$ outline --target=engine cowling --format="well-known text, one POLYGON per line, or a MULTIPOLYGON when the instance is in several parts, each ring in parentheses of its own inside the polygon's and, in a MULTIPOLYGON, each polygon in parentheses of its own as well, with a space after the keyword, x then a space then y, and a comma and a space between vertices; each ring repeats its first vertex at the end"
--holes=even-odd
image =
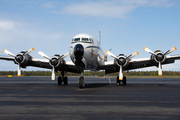
POLYGON ((166 60, 166 56, 162 51, 158 50, 157 50, 153 53, 156 53, 151 55, 151 60, 152 60, 154 64, 158 65, 160 63, 158 62, 164 63, 166 60))
POLYGON ((20 64, 21 67, 23 67, 27 66, 28 62, 31 62, 29 61, 33 58, 28 54, 24 55, 24 52, 22 52, 18 54, 14 57, 14 63, 16 64, 20 64))
POLYGON ((49 60, 49 64, 53 67, 55 67, 55 69, 59 69, 63 67, 65 64, 65 63, 64 59, 60 58, 60 55, 56 55, 54 56, 49 60))
POLYGON ((128 57, 123 54, 121 54, 116 58, 118 59, 114 59, 115 63, 119 66, 122 66, 124 68, 128 66, 129 62, 129 60, 131 59, 127 58, 128 57))

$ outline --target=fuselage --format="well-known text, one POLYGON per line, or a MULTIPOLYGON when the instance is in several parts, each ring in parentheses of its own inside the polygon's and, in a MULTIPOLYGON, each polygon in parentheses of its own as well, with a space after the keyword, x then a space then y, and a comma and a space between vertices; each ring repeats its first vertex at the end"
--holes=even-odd
POLYGON ((97 70, 98 66, 103 65, 105 61, 105 55, 101 48, 99 43, 96 39, 91 36, 87 34, 79 34, 75 36, 74 36, 72 40, 71 44, 69 48, 69 51, 70 57, 73 63, 78 67, 83 69, 84 70, 97 70))

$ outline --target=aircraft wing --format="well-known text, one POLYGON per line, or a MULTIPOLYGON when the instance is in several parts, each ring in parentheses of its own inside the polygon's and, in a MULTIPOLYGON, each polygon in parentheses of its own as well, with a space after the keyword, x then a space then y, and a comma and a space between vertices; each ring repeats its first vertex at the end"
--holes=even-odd
POLYGON ((0 56, 0 59, 10 61, 14 61, 14 57, 2 56, 0 56))
MULTIPOLYGON (((41 68, 52 69, 52 66, 50 64, 48 59, 39 59, 30 57, 30 59, 26 62, 25 63, 27 64, 20 64, 20 67, 25 68, 29 66, 41 68)), ((73 62, 69 61, 65 61, 63 58, 63 67, 59 67, 54 69, 57 71, 62 71, 69 72, 80 73, 76 66, 75 66, 73 62)), ((16 63, 17 64, 19 64, 15 62, 15 58, 14 57, 4 56, 0 56, 0 59, 3 60, 12 61, 16 63)))
MULTIPOLYGON (((41 68, 52 69, 52 67, 49 63, 49 60, 47 59, 42 59, 32 58, 32 60, 28 66, 38 67, 41 68)), ((75 66, 73 62, 69 61, 65 61, 64 59, 64 66, 63 67, 59 69, 57 67, 56 71, 64 71, 69 72, 80 73, 76 66, 75 66)))
MULTIPOLYGON (((136 69, 149 67, 154 66, 158 67, 158 64, 155 64, 152 60, 151 58, 141 58, 137 59, 131 59, 129 62, 128 67, 127 65, 124 69, 123 67, 124 72, 126 70, 131 70, 136 69)), ((119 66, 114 62, 116 61, 109 61, 104 63, 106 64, 102 66, 98 69, 105 69, 106 73, 120 72, 119 71, 119 66)), ((173 63, 176 61, 174 60, 180 59, 180 55, 175 55, 173 56, 166 56, 166 61, 162 63, 162 65, 167 64, 173 63)))

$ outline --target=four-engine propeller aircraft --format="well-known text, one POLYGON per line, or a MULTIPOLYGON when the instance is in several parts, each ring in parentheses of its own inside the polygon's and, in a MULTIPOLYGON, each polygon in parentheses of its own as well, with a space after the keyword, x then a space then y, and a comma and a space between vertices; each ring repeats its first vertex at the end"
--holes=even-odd
POLYGON ((21 72, 20 68, 25 68, 28 66, 38 67, 43 68, 52 69, 52 74, 51 79, 55 81, 55 72, 61 72, 61 76, 58 77, 58 85, 62 85, 62 81, 66 86, 68 83, 68 79, 65 75, 66 72, 69 72, 80 73, 79 84, 79 88, 83 88, 85 86, 83 74, 84 70, 90 70, 94 71, 99 70, 105 70, 106 74, 115 72, 119 72, 119 76, 117 76, 117 85, 119 85, 122 81, 123 85, 126 85, 126 78, 127 77, 123 76, 123 71, 153 66, 157 66, 158 68, 158 73, 161 77, 162 73, 162 65, 165 64, 174 63, 175 59, 180 59, 180 55, 168 56, 167 55, 176 50, 178 50, 174 47, 166 52, 166 53, 161 52, 163 51, 158 50, 154 52, 149 49, 145 47, 144 50, 150 53, 151 55, 149 58, 131 59, 140 53, 136 52, 128 56, 123 55, 125 54, 120 54, 116 56, 108 50, 106 50, 107 56, 102 50, 100 46, 100 32, 99 34, 99 38, 98 42, 95 38, 87 34, 79 34, 73 37, 72 41, 69 48, 69 52, 61 56, 57 54, 55 55, 51 58, 47 56, 47 55, 40 51, 39 54, 46 59, 40 59, 34 58, 28 54, 35 50, 34 49, 34 48, 29 49, 28 51, 19 53, 20 54, 15 55, 7 50, 3 49, 5 50, 2 51, 10 56, 0 56, 0 59, 5 60, 14 61, 14 63, 18 65, 18 76, 21 76, 21 72), (72 61, 65 61, 64 58, 68 56, 70 56, 70 57, 72 61), (108 55, 114 58, 114 61, 108 61, 108 57, 107 54, 108 55))

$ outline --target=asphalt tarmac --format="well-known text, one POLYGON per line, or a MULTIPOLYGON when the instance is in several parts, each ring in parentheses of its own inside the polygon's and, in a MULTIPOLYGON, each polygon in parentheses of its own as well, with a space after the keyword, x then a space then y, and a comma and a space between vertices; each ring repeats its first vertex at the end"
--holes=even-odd
POLYGON ((148 120, 153 119, 157 120, 161 119, 166 120, 180 120, 180 79, 162 78, 127 78, 127 85, 125 86, 121 85, 116 87, 116 80, 114 79, 96 78, 86 77, 86 86, 83 90, 78 88, 78 77, 69 77, 69 85, 64 85, 58 86, 56 80, 51 82, 50 77, 14 77, 10 78, 6 77, 0 77, 0 120, 23 120, 21 119, 30 120, 47 120, 57 120, 61 119, 66 120, 93 120, 97 119, 102 120, 116 119, 121 120, 148 120))

